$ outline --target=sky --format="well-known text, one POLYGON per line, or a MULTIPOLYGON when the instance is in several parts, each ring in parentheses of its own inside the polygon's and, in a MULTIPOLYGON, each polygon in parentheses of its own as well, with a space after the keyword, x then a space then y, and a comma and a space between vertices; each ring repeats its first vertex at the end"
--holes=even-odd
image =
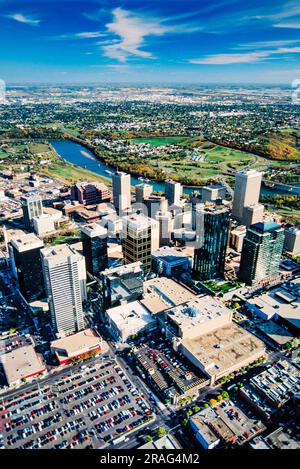
POLYGON ((242 83, 291 84, 293 80, 300 79, 300 1, 290 0, 176 0, 0 0, 0 78, 7 83, 167 83, 197 84, 208 83, 242 83))

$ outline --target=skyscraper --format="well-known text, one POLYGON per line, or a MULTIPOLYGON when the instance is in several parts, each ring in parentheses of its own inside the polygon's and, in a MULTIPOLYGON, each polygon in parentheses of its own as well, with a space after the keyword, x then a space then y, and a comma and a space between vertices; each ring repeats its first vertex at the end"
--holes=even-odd
POLYGON ((31 195, 22 197, 22 202, 23 218, 25 229, 30 232, 33 228, 33 218, 42 215, 43 211, 42 201, 41 197, 37 194, 29 194, 31 195))
POLYGON ((139 203, 143 203, 145 199, 148 199, 152 193, 153 191, 153 186, 149 184, 139 184, 135 186, 136 202, 139 203))
POLYGON ((121 215, 125 213, 130 209, 131 205, 131 179, 130 175, 123 172, 117 172, 112 176, 113 190, 113 200, 117 213, 121 215))
POLYGON ((96 223, 85 226, 81 228, 82 235, 83 253, 85 259, 86 265, 86 269, 90 274, 95 276, 99 275, 102 271, 106 269, 108 264, 107 247, 107 229, 96 223))
POLYGON ((57 246, 44 248, 41 252, 46 291, 49 300, 52 323, 56 333, 60 336, 71 334, 84 328, 83 302, 86 298, 86 270, 84 257, 69 245, 65 244, 57 246))
POLYGON ((263 221, 264 213, 264 205, 258 203, 256 204, 247 206, 244 208, 242 220, 242 224, 246 226, 247 228, 254 224, 258 223, 263 221))
POLYGON ((44 289, 42 265, 40 255, 41 250, 44 246, 43 241, 38 238, 35 234, 30 233, 22 236, 13 238, 10 242, 9 247, 11 268, 14 276, 17 281, 19 290, 23 297, 29 302, 31 302, 41 298, 44 293, 44 289))
POLYGON ((262 222, 252 225, 247 231, 246 237, 244 239, 240 265, 239 276, 247 285, 254 285, 277 276, 283 247, 284 237, 284 230, 280 225, 272 221, 270 222, 262 222))
POLYGON ((159 248, 159 223, 155 220, 140 214, 136 213, 123 218, 122 245, 124 260, 126 264, 141 261, 143 265, 145 273, 150 271, 151 267, 151 253, 159 248))
POLYGON ((206 280, 218 278, 224 276, 224 268, 227 245, 230 225, 230 213, 229 208, 223 205, 205 205, 201 204, 196 206, 197 210, 196 217, 198 220, 196 223, 196 244, 193 269, 195 277, 201 280, 206 280))
POLYGON ((182 187, 180 183, 171 180, 165 182, 165 195, 170 205, 178 205, 180 201, 180 198, 182 194, 182 187))
POLYGON ((244 208, 258 203, 260 192, 262 176, 262 173, 255 170, 251 170, 243 172, 237 172, 235 180, 234 195, 232 213, 232 217, 242 222, 244 212, 244 208))

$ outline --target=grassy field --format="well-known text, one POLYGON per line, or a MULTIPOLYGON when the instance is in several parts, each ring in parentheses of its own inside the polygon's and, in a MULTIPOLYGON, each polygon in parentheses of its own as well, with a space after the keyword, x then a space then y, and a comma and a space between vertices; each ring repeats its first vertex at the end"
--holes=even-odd
POLYGON ((163 146, 175 144, 179 144, 186 143, 192 139, 190 137, 182 136, 168 136, 166 137, 157 137, 143 138, 139 138, 133 139, 133 142, 139 144, 148 144, 154 146, 154 147, 163 146))
POLYGON ((33 143, 29 143, 28 146, 29 150, 32 154, 36 154, 43 153, 50 151, 50 148, 48 144, 33 143))
POLYGON ((79 181, 99 181, 104 183, 108 186, 111 186, 111 180, 108 178, 98 175, 98 174, 75 165, 68 163, 63 163, 57 162, 52 165, 48 167, 43 169, 43 173, 58 180, 63 183, 68 184, 79 181))

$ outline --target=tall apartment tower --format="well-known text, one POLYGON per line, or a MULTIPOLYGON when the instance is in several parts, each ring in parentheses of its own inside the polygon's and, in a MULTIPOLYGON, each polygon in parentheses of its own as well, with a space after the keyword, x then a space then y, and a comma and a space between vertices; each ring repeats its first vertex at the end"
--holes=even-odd
POLYGON ((44 293, 44 287, 42 266, 40 254, 41 250, 44 246, 44 242, 34 234, 30 233, 21 236, 12 238, 9 245, 10 261, 11 269, 14 276, 17 281, 19 290, 26 301, 31 302, 43 297, 44 293))
POLYGON ((131 205, 131 179, 130 175, 123 172, 117 172, 112 176, 113 190, 113 200, 117 213, 121 215, 126 213, 130 209, 131 205))
POLYGON ((223 205, 208 205, 199 204, 197 207, 196 219, 197 217, 196 228, 196 246, 195 250, 193 270, 195 277, 201 280, 206 280, 224 277, 224 269, 227 246, 230 226, 230 212, 229 208, 223 205))
POLYGON ((284 230, 280 225, 272 221, 270 222, 262 222, 252 225, 248 230, 243 242, 243 246, 240 265, 239 278, 247 284, 250 285, 255 285, 261 282, 266 281, 277 276, 284 242, 284 230))
POLYGON ((143 264, 144 272, 146 273, 150 271, 151 267, 151 253, 159 248, 159 223, 155 220, 138 213, 133 214, 123 218, 122 245, 124 260, 125 264, 141 261, 143 264))
POLYGON ((165 195, 170 205, 178 205, 180 201, 180 198, 182 194, 182 187, 180 183, 171 180, 165 182, 165 195))
POLYGON ((97 276, 104 270, 108 267, 107 240, 107 229, 100 225, 96 223, 85 226, 81 228, 82 236, 83 254, 85 258, 87 272, 94 276, 97 276))
POLYGON ((57 246, 44 248, 41 252, 44 277, 47 296, 49 301, 52 324, 58 336, 62 337, 74 333, 83 329, 84 325, 83 302, 86 298, 86 270, 84 257, 69 245, 65 244, 57 246))
POLYGON ((28 231, 32 231, 33 229, 33 218, 41 216, 43 212, 43 209, 42 200, 40 196, 36 194, 32 194, 28 196, 24 196, 22 199, 22 205, 24 225, 26 230, 28 231))
POLYGON ((255 170, 248 170, 250 171, 240 172, 236 173, 234 192, 233 204, 232 213, 232 217, 236 219, 241 222, 243 218, 244 212, 244 208, 258 203, 260 192, 262 176, 262 173, 255 170))

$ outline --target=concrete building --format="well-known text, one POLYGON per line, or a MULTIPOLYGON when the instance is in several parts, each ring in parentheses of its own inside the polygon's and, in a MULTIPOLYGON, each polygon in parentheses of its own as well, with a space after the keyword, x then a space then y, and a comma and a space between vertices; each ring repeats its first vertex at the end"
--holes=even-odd
POLYGON ((262 173, 258 172, 255 170, 249 170, 236 173, 233 204, 232 211, 232 217, 242 222, 244 212, 244 208, 258 203, 259 199, 262 177, 262 173))
POLYGON ((168 201, 170 205, 177 205, 180 203, 180 199, 182 195, 182 187, 180 183, 171 180, 165 182, 165 196, 168 201))
POLYGON ((107 269, 101 273, 101 281, 105 308, 116 306, 128 302, 135 301, 142 298, 143 292, 144 274, 142 261, 124 265, 119 267, 107 269))
POLYGON ((204 449, 213 449, 221 443, 226 444, 231 444, 237 446, 242 446, 256 436, 263 432, 266 428, 258 419, 247 417, 245 413, 238 407, 231 402, 226 400, 221 404, 204 409, 189 418, 189 422, 196 439, 204 449))
POLYGON ((163 275, 167 277, 178 277, 183 273, 188 271, 191 267, 190 259, 183 252, 171 247, 164 246, 160 248, 152 253, 152 268, 153 272, 163 275))
POLYGON ((149 312, 147 308, 138 301, 127 303, 107 310, 105 314, 109 327, 109 331, 116 341, 125 342, 133 336, 147 332, 156 328, 156 318, 149 312))
POLYGON ((30 232, 33 228, 33 218, 42 215, 43 211, 42 199, 41 198, 38 194, 30 194, 21 198, 22 202, 23 218, 25 229, 30 232))
POLYGON ((17 281, 19 290, 22 296, 29 302, 39 299, 44 295, 44 286, 41 260, 40 255, 41 250, 44 246, 44 242, 32 233, 21 235, 12 238, 9 245, 10 263, 13 275, 17 281))
POLYGON ((138 213, 133 213, 135 214, 123 217, 122 244, 124 258, 124 262, 128 264, 139 261, 143 263, 145 273, 150 271, 151 267, 151 255, 159 246, 159 223, 151 218, 150 218, 138 213))
POLYGON ((57 246, 44 248, 41 252, 46 291, 49 301, 52 324, 59 337, 77 332, 84 328, 83 301, 86 300, 86 276, 85 259, 76 251, 70 246, 65 244, 57 246))
POLYGON ((202 201, 203 203, 208 202, 215 202, 219 199, 223 200, 224 198, 225 200, 226 192, 226 188, 220 185, 213 185, 211 186, 204 186, 201 193, 202 195, 202 201))
POLYGON ((145 209, 146 209, 144 214, 154 219, 156 219, 156 214, 160 212, 165 214, 168 210, 168 201, 164 196, 154 195, 153 194, 144 200, 145 209))
POLYGON ((284 230, 279 224, 272 222, 263 222, 251 226, 248 230, 243 242, 243 246, 239 274, 239 278, 248 285, 255 285, 269 280, 278 275, 280 261, 283 249, 284 235, 284 230))
POLYGON ((264 213, 264 206, 258 203, 245 207, 243 212, 242 223, 244 225, 248 228, 252 225, 263 221, 264 213))
POLYGON ((239 253, 242 252, 243 242, 246 235, 247 230, 245 226, 244 225, 240 225, 233 229, 230 233, 230 245, 235 251, 239 253))
POLYGON ((45 365, 42 361, 39 355, 37 355, 33 346, 34 345, 27 345, 20 347, 13 350, 0 356, 0 360, 8 386, 18 385, 25 380, 29 380, 38 375, 45 373, 47 369, 45 365))
POLYGON ((197 206, 196 239, 196 244, 193 270, 195 277, 201 280, 206 280, 224 277, 224 270, 226 253, 229 235, 230 221, 230 211, 228 207, 222 204, 210 205, 206 205, 202 204, 197 206))
POLYGON ((153 191, 153 186, 149 184, 139 184, 135 186, 136 203, 144 203, 144 201, 150 197, 153 191))
POLYGON ((130 175, 123 172, 115 172, 112 177, 113 191, 113 199, 114 205, 118 214, 123 214, 128 212, 131 207, 131 179, 130 175))
POLYGON ((87 354, 91 352, 98 352, 101 350, 102 340, 98 335, 93 329, 86 329, 77 333, 51 342, 50 349, 51 347, 51 353, 55 355, 60 365, 68 363, 71 360, 77 357, 87 354))
POLYGON ((107 268, 108 264, 107 241, 107 230, 99 224, 95 223, 93 224, 87 225, 81 228, 82 238, 83 254, 85 258, 87 272, 94 276, 98 276, 101 272, 107 268))
POLYGON ((291 255, 296 256, 300 255, 300 228, 292 226, 286 226, 284 232, 284 250, 291 254, 291 255))
POLYGON ((71 190, 71 195, 73 199, 84 205, 93 205, 111 201, 111 193, 107 187, 104 183, 96 182, 79 182, 74 185, 71 190))
POLYGON ((55 225, 53 217, 51 215, 43 213, 43 214, 37 217, 33 217, 32 222, 33 220, 33 228, 35 233, 39 236, 44 236, 49 233, 53 232, 55 229, 55 225))
POLYGON ((158 221, 159 225, 159 246, 169 246, 171 239, 174 224, 173 222, 172 215, 169 211, 164 212, 158 211, 155 217, 156 221, 158 221))

